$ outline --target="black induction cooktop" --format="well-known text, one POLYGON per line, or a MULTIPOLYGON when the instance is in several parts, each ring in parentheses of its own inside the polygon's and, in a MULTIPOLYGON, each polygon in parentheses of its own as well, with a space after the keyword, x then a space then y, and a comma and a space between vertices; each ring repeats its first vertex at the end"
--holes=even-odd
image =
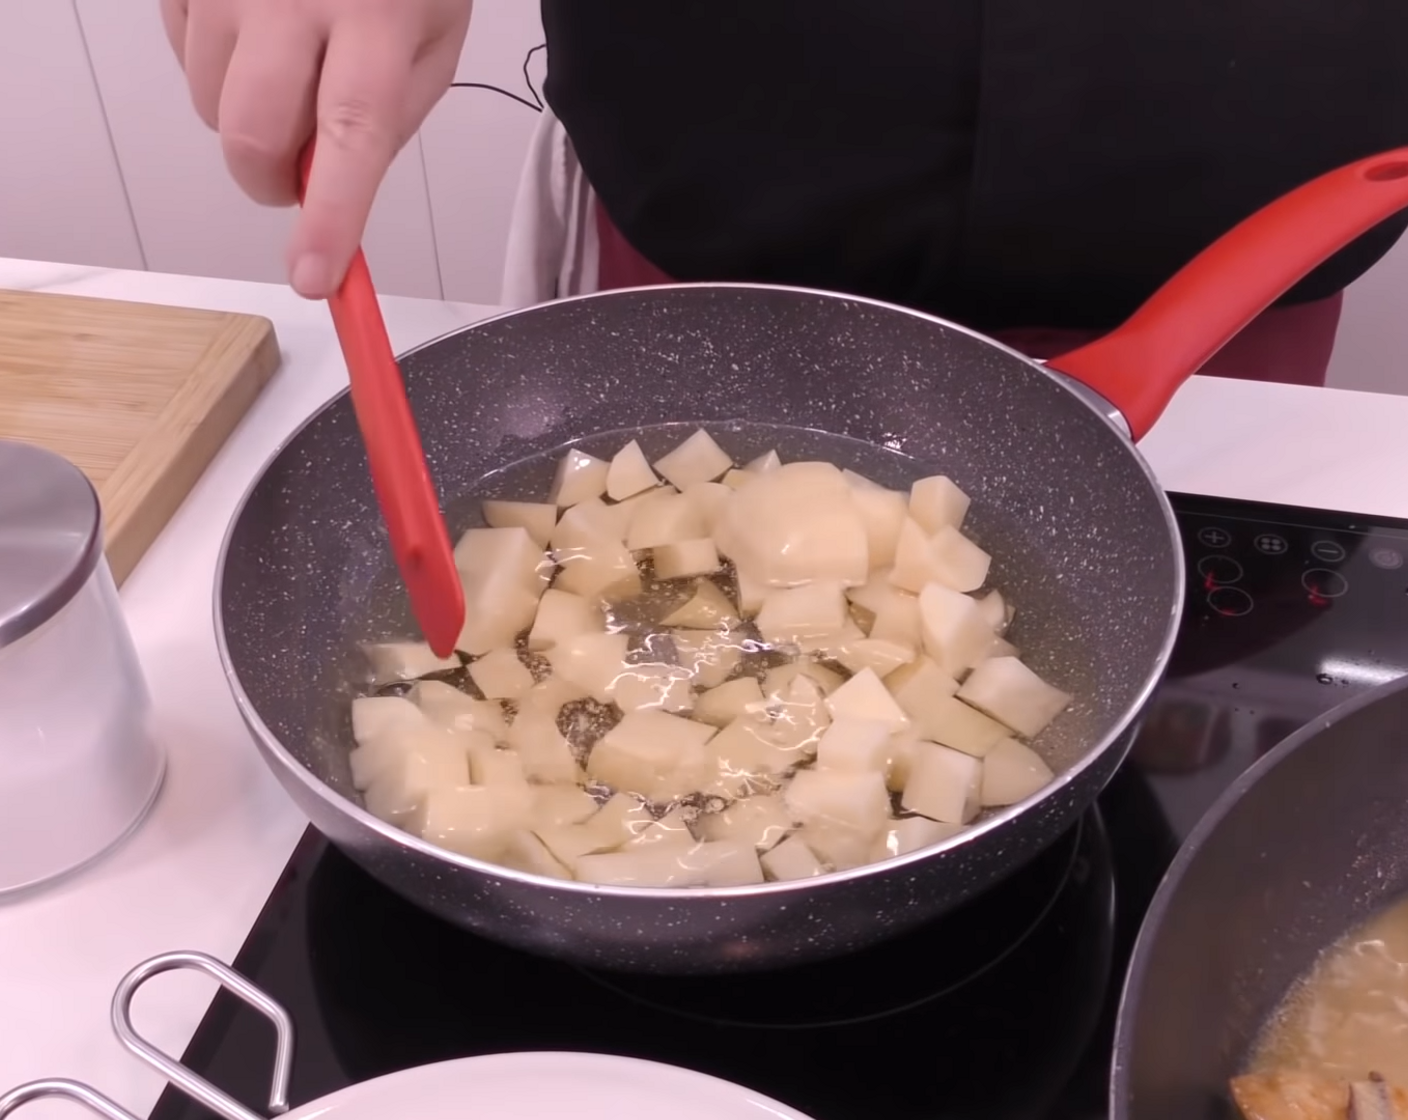
MULTIPOLYGON (((1180 841, 1233 778, 1290 732, 1354 694, 1408 673, 1408 522, 1174 495, 1188 562, 1189 593, 1175 656, 1129 761, 1078 825, 1031 864, 967 907, 899 940, 838 961, 732 980, 643 978, 595 973, 529 956, 451 928, 383 889, 311 830, 305 835, 234 964, 291 1012, 298 1032, 291 1095, 294 1104, 397 1069, 450 1058, 514 1050, 586 1050, 633 1055, 697 1069, 754 1088, 821 1120, 1078 1120, 1105 1118, 1111 1040, 1120 985, 1139 922, 1180 841)), ((187 1064, 256 1109, 267 1096, 273 1035, 264 1020, 223 993, 215 1000, 184 1055, 187 1064)), ((204 1111, 168 1089, 152 1120, 196 1120, 204 1111)))

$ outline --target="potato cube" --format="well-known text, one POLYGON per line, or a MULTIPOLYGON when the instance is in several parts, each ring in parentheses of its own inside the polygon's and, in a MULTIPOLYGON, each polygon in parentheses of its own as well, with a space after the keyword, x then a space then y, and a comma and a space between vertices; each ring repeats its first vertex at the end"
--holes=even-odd
POLYGON ((777 794, 760 794, 735 801, 722 811, 701 816, 698 821, 699 834, 706 840, 732 840, 750 844, 762 851, 768 851, 781 841, 795 825, 782 797, 777 794))
POLYGON ((610 464, 573 447, 559 461, 547 500, 560 508, 569 507, 593 498, 598 498, 606 492, 610 464))
POLYGON ((842 585, 836 580, 822 580, 800 586, 776 590, 767 595, 757 616, 756 623, 763 640, 774 645, 794 644, 806 637, 815 637, 840 630, 848 620, 846 599, 842 585))
POLYGON ((795 644, 799 651, 822 659, 839 661, 848 647, 854 642, 866 639, 865 632, 849 617, 849 608, 846 608, 848 615, 840 629, 812 636, 800 636, 795 644))
POLYGON ((588 759, 587 771, 590 777, 620 791, 630 792, 654 802, 664 802, 702 789, 712 773, 711 758, 705 746, 716 731, 713 727, 660 711, 631 711, 596 743, 588 759))
POLYGON ((836 659, 854 674, 869 668, 880 678, 885 679, 894 671, 916 660, 916 647, 885 639, 861 638, 843 643, 835 652, 836 659))
POLYGON ((548 588, 540 599, 527 641, 527 649, 535 651, 549 650, 582 634, 603 632, 605 625, 603 614, 597 605, 584 597, 556 588, 548 588))
POLYGON ((1049 684, 1017 658, 1008 656, 991 657, 977 665, 958 691, 958 697, 1022 735, 1031 738, 1037 735, 1061 712, 1070 705, 1071 696, 1049 684))
POLYGON ((1052 770, 1031 748, 1011 738, 1000 740, 984 757, 980 798, 982 806, 1008 806, 1024 800, 1046 786, 1054 777, 1052 770))
POLYGON ((691 484, 710 481, 719 478, 733 466, 730 456, 724 452, 706 431, 699 429, 675 448, 655 462, 655 469, 678 489, 683 490, 691 484))
POLYGON ((867 610, 872 614, 878 614, 884 605, 895 597, 913 596, 899 588, 889 579, 890 569, 882 567, 871 572, 865 582, 857 586, 847 588, 846 595, 850 602, 867 610))
POLYGON ((550 676, 539 682, 517 703, 519 712, 529 708, 537 709, 555 719, 564 705, 587 698, 588 694, 586 690, 561 678, 550 676))
POLYGON ((961 527, 972 500, 946 476, 931 476, 917 481, 911 486, 909 504, 909 515, 930 535, 945 526, 961 527))
POLYGON ((865 488, 852 483, 852 501, 867 531, 870 569, 887 567, 894 563, 899 536, 908 514, 906 494, 880 487, 867 481, 865 488))
POLYGON ((535 782, 552 783, 576 782, 583 773, 572 753, 572 746, 558 729, 555 713, 525 705, 519 710, 512 727, 508 728, 508 743, 520 760, 524 773, 535 782))
POLYGON ((886 574, 890 583, 897 588, 917 595, 926 584, 934 580, 933 561, 930 551, 930 541, 924 530, 917 522, 910 518, 904 522, 897 537, 894 560, 886 574))
POLYGON ((575 871, 578 879, 603 885, 646 887, 722 887, 748 885, 763 882, 764 878, 756 851, 749 846, 727 841, 701 843, 691 848, 653 846, 649 848, 582 856, 575 871))
POLYGON ((878 831, 872 827, 862 830, 833 821, 818 821, 807 824, 794 837, 800 840, 831 870, 844 871, 870 863, 878 831))
POLYGON ((437 657, 426 642, 388 642, 369 644, 362 648, 370 670, 370 686, 376 687, 400 681, 413 680, 430 674, 459 668, 461 663, 453 654, 445 658, 437 657))
POLYGON ((744 653, 743 638, 726 632, 675 630, 670 633, 679 663, 689 671, 696 684, 702 688, 712 688, 724 683, 741 661, 744 653))
POLYGON ((932 535, 928 541, 931 569, 935 580, 957 591, 972 592, 981 587, 987 578, 991 561, 990 555, 953 526, 945 526, 932 535))
POLYGON ((632 440, 618 451, 609 463, 606 481, 606 494, 614 501, 621 501, 657 486, 658 480, 647 459, 636 440, 632 440))
POLYGON ((572 879, 571 871, 559 861, 535 834, 525 829, 519 829, 508 833, 497 861, 511 869, 548 878, 572 879))
POLYGON ((535 825, 548 826, 583 823, 597 812, 598 806, 594 798, 578 785, 550 784, 535 787, 531 816, 535 825))
POLYGON ((497 748, 492 742, 473 743, 468 749, 469 772, 472 785, 526 785, 527 781, 523 760, 514 750, 497 748))
POLYGON ((591 599, 624 600, 640 594, 642 586, 639 570, 631 553, 623 543, 603 537, 586 546, 555 551, 554 558, 561 568, 556 580, 557 588, 591 599))
POLYGON ((920 655, 913 661, 893 671, 885 680, 886 686, 905 711, 912 716, 925 698, 931 695, 952 696, 958 691, 958 681, 943 671, 928 655, 920 655))
POLYGON ((994 641, 987 654, 988 658, 1005 656, 1020 657, 1020 649, 1007 640, 999 635, 994 641))
POLYGON ((640 799, 625 793, 616 793, 611 796, 595 815, 586 822, 590 831, 602 841, 604 848, 613 848, 621 846, 639 835, 653 823, 654 818, 640 799))
POLYGON ((826 698, 826 705, 833 719, 847 718, 880 722, 889 728, 891 733, 902 731, 909 726, 910 719, 873 670, 865 669, 853 676, 826 698))
POLYGON ((457 787, 439 787, 429 792, 414 816, 412 829, 428 841, 448 850, 480 860, 497 861, 501 856, 510 833, 523 826, 524 816, 521 805, 511 794, 498 787, 461 785, 457 787))
POLYGON ((987 625, 975 600, 967 595, 936 583, 931 583, 924 588, 919 597, 922 642, 926 653, 950 676, 958 678, 984 658, 992 642, 992 631, 987 625))
POLYGON ((737 490, 748 482, 754 477, 753 473, 740 468, 734 468, 725 473, 720 482, 731 490, 737 490))
POLYGON ((564 511, 549 540, 550 547, 556 552, 590 550, 597 541, 604 540, 620 543, 624 543, 620 514, 615 507, 609 506, 599 498, 592 498, 564 511))
POLYGON ((662 621, 663 626, 693 629, 721 629, 739 625, 741 621, 733 605, 716 584, 707 579, 701 579, 695 585, 693 597, 666 616, 662 621))
MULTIPOLYGON (((746 565, 735 562, 735 582, 737 590, 737 598, 739 613, 747 619, 756 616, 770 590, 770 586, 749 570, 746 565)), ((717 534, 714 541, 718 544, 717 534)))
POLYGON ((546 549, 557 522, 558 510, 554 504, 490 499, 484 501, 482 509, 486 526, 493 528, 524 528, 540 549, 546 549))
POLYGON ((802 659, 769 669, 763 676, 762 691, 771 700, 778 700, 784 697, 794 680, 800 676, 808 678, 819 687, 823 695, 830 695, 845 682, 846 678, 834 670, 810 660, 802 659))
POLYGON ((1013 614, 1000 591, 993 589, 976 598, 982 614, 997 635, 1003 634, 1010 623, 1013 614))
POLYGON ((682 493, 670 491, 653 494, 638 504, 632 516, 625 543, 631 551, 640 551, 707 536, 704 518, 698 504, 682 493))
POLYGON ((922 644, 922 630, 917 596, 897 590, 897 595, 884 603, 874 617, 869 629, 869 637, 878 641, 889 641, 909 647, 916 648, 922 644))
POLYGON ((617 680, 627 668, 628 635, 624 633, 604 633, 581 634, 549 650, 546 655, 554 675, 571 684, 579 686, 600 703, 611 703, 613 689, 617 680))
POLYGON ((892 727, 886 722, 848 717, 835 719, 821 736, 817 746, 816 757, 818 768, 852 771, 873 771, 884 775, 889 765, 892 727))
POLYGON ((470 678, 487 699, 517 699, 524 695, 534 684, 532 673, 522 662, 514 649, 505 648, 488 652, 470 664, 468 671, 470 678))
POLYGON ((1004 726, 955 697, 933 693, 916 700, 913 727, 924 738, 980 758, 985 756, 993 746, 1009 733, 1004 726))
POLYGON ((734 491, 722 482, 704 482, 689 485, 681 493, 694 507, 704 527, 704 535, 712 536, 734 491))
POLYGON ((878 832, 889 815, 890 801, 883 775, 873 772, 804 769, 797 772, 784 791, 786 805, 794 817, 806 825, 821 825, 836 824, 858 832, 872 835, 878 832))
POLYGON ((430 726, 425 713, 408 699, 402 697, 384 696, 362 696, 354 699, 351 704, 351 719, 354 739, 360 745, 366 745, 378 739, 404 731, 413 731, 430 726))
POLYGON ((546 586, 549 569, 544 553, 524 528, 472 529, 465 533, 455 548, 455 559, 465 593, 465 622, 455 647, 474 656, 512 644, 516 635, 531 625, 538 601, 546 586))
POLYGON ((497 741, 502 741, 507 737, 508 725, 501 702, 494 700, 479 700, 444 682, 436 681, 421 681, 412 687, 409 697, 431 722, 449 730, 460 731, 486 731, 497 741))
POLYGON ((915 730, 911 729, 891 736, 889 741, 887 766, 886 771, 887 787, 891 792, 901 793, 908 780, 914 747, 923 740, 915 730))
POLYGON ((680 541, 670 544, 657 546, 651 549, 655 575, 658 579, 667 580, 706 575, 720 570, 721 563, 712 538, 705 537, 697 539, 680 541))
POLYGON ((851 490, 838 469, 827 463, 797 461, 753 477, 735 492, 714 534, 721 552, 733 560, 738 570, 760 584, 773 587, 791 587, 820 580, 833 580, 845 586, 857 586, 866 580, 870 567, 866 526, 852 500, 851 490))
POLYGON ((766 720, 744 714, 720 730, 709 743, 709 750, 714 761, 710 781, 700 788, 705 792, 716 793, 732 798, 743 797, 766 785, 801 758, 778 745, 770 736, 771 726, 766 720))
POLYGON ((921 816, 894 819, 877 840, 872 855, 872 860, 877 862, 936 845, 965 830, 963 825, 937 821, 921 816))
POLYGON ((810 878, 825 874, 825 868, 815 854, 800 837, 790 837, 760 857, 760 862, 768 878, 775 881, 789 881, 810 878))
MULTIPOLYGON (((463 737, 427 722, 421 726, 408 725, 389 730, 354 747, 347 758, 354 787, 364 792, 385 778, 392 784, 399 782, 401 772, 409 768, 413 773, 432 772, 441 759, 449 759, 451 784, 468 784, 467 757, 463 737), (423 747, 429 761, 414 760, 408 763, 407 756, 421 754, 423 747), (464 767, 462 776, 457 768, 461 763, 464 767)), ((383 800, 395 801, 400 794, 388 786, 383 800)), ((413 788, 407 799, 412 803, 425 791, 413 788)))
POLYGON ((821 686, 809 676, 799 674, 790 681, 780 696, 768 696, 767 701, 773 721, 769 729, 769 736, 776 745, 793 756, 793 761, 799 762, 815 756, 818 741, 832 721, 821 686))
POLYGON ((766 473, 781 466, 782 462, 776 450, 769 450, 750 461, 742 468, 746 473, 757 474, 766 473))
POLYGON ((759 682, 753 677, 741 677, 705 691, 695 700, 692 716, 695 720, 716 726, 722 727, 741 716, 762 711, 765 702, 759 682))
POLYGON ((657 709, 667 712, 687 712, 694 704, 690 672, 683 667, 658 663, 624 664, 609 687, 609 696, 623 712, 657 709))
POLYGON ((534 833, 557 861, 574 873, 580 860, 589 854, 606 851, 617 846, 621 840, 609 841, 603 833, 592 829, 589 821, 584 823, 544 826, 535 826, 534 833))
POLYGON ((981 805, 980 801, 983 763, 975 757, 947 747, 926 743, 918 743, 911 754, 909 778, 900 801, 905 809, 937 821, 955 824, 966 824, 977 816, 981 805))
POLYGON ((650 823, 622 846, 622 850, 635 850, 653 846, 691 848, 697 843, 680 808, 674 808, 658 819, 650 823))

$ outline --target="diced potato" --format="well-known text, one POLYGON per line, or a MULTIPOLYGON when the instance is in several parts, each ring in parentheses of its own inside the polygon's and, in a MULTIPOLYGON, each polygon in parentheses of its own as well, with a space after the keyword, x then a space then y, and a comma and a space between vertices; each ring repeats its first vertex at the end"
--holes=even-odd
POLYGON ((1009 641, 1002 637, 997 637, 988 651, 988 658, 1005 656, 1020 657, 1020 650, 1009 641))
POLYGON ((982 806, 1007 806, 1024 800, 1044 787, 1054 779, 1053 770, 1031 748, 1010 737, 998 742, 983 759, 983 773, 980 790, 980 798, 982 806))
POLYGON ((500 749, 491 742, 473 744, 468 749, 470 781, 475 785, 526 785, 527 781, 524 764, 520 756, 513 749, 500 749))
POLYGON ((688 540, 697 539, 708 535, 703 514, 698 504, 682 493, 662 492, 651 496, 637 505, 626 535, 626 545, 632 551, 640 551, 688 540))
POLYGON ((803 769, 797 772, 784 791, 785 804, 795 818, 807 826, 834 824, 872 835, 878 832, 888 818, 890 801, 883 776, 876 772, 803 769))
POLYGON ((717 730, 711 726, 659 711, 648 710, 630 712, 597 742, 588 759, 587 770, 590 777, 620 791, 633 793, 652 801, 664 802, 702 789, 712 772, 711 757, 705 746, 717 730))
POLYGON ((512 727, 508 728, 508 743, 520 760, 525 774, 535 782, 552 783, 576 782, 583 773, 572 753, 572 746, 558 729, 556 714, 536 707, 523 706, 519 710, 512 727))
POLYGON ((571 871, 559 861, 535 834, 525 829, 518 829, 508 834, 498 860, 508 868, 548 878, 572 879, 571 871))
POLYGON ((614 848, 626 843, 644 831, 652 823, 654 818, 644 804, 637 798, 625 793, 615 793, 587 823, 589 830, 602 841, 605 848, 614 848))
POLYGON ((615 501, 622 501, 657 485, 658 480, 647 459, 636 440, 632 440, 618 451, 609 464, 606 481, 606 495, 615 501))
POLYGON ((359 745, 366 745, 376 740, 405 731, 413 731, 430 726, 425 713, 411 701, 403 697, 362 696, 354 699, 351 705, 351 716, 353 736, 359 745))
POLYGON ((921 636, 925 651, 948 675, 958 678, 984 658, 992 641, 992 631, 987 625, 975 600, 969 596, 932 582, 924 588, 919 597, 921 636))
POLYGON ((1001 592, 993 588, 977 599, 982 615, 996 634, 1000 635, 1004 633, 1011 620, 1012 615, 1001 592))
POLYGON ((1061 712, 1070 705, 1071 696, 1049 684, 1016 657, 990 657, 977 665, 958 691, 958 697, 1024 736, 1031 738, 1037 735, 1061 712))
POLYGON ((871 857, 874 862, 884 860, 936 845, 965 830, 963 825, 937 821, 921 816, 912 816, 893 820, 877 841, 871 857))
POLYGON ((431 791, 469 785, 470 778, 466 753, 453 737, 433 730, 404 736, 396 739, 394 754, 389 744, 378 748, 379 763, 365 768, 359 764, 359 752, 368 752, 371 748, 357 747, 350 756, 355 784, 360 776, 366 783, 364 797, 368 810, 384 820, 402 824, 417 810, 431 791))
POLYGON ((735 719, 710 740, 708 749, 714 760, 709 782, 700 788, 705 792, 721 794, 731 798, 744 797, 761 786, 766 785, 800 759, 794 752, 790 752, 776 743, 770 733, 772 725, 765 719, 745 714, 735 719))
POLYGON ((892 728, 888 723, 869 719, 837 718, 825 731, 818 742, 816 759, 818 767, 831 770, 868 771, 884 774, 889 765, 892 728))
POLYGON ((677 630, 670 633, 680 664, 688 670, 698 686, 702 688, 712 688, 724 683, 741 661, 744 651, 741 637, 722 632, 677 630))
POLYGON ((586 690, 561 678, 550 676, 539 682, 518 702, 519 713, 529 708, 538 710, 551 717, 555 718, 564 705, 587 698, 588 694, 586 690))
POLYGON ((486 526, 493 528, 524 528, 540 549, 546 549, 557 521, 558 509, 554 504, 490 499, 483 502, 482 510, 486 526))
POLYGON ((760 861, 767 876, 774 881, 790 881, 815 877, 825 873, 825 868, 815 854, 800 837, 790 837, 771 850, 761 856, 760 861))
POLYGON ((501 859, 509 835, 525 825, 525 806, 512 791, 496 787, 462 785, 455 787, 439 787, 430 791, 414 815, 410 827, 426 840, 452 851, 480 860, 495 861, 501 859))
POLYGON ((887 571, 887 580, 897 588, 917 595, 935 577, 929 545, 929 537, 919 523, 909 517, 902 525, 897 538, 893 564, 887 571))
POLYGON ((736 490, 752 479, 753 473, 740 468, 735 468, 728 471, 721 479, 721 484, 732 490, 736 490))
POLYGON ((852 500, 867 531, 870 569, 885 568, 894 563, 901 528, 907 519, 907 495, 871 484, 863 487, 852 484, 852 500))
POLYGON ((781 465, 781 460, 776 450, 770 450, 755 458, 745 465, 744 471, 753 474, 761 474, 774 470, 781 465))
POLYGON ((623 845, 623 850, 635 850, 654 846, 669 847, 692 847, 697 843, 680 808, 674 808, 657 820, 653 821, 623 845))
POLYGON ((1004 726, 953 696, 931 693, 918 698, 914 703, 913 726, 923 738, 961 751, 972 756, 982 758, 1009 732, 1004 726))
POLYGON ((610 464, 573 447, 569 450, 559 462, 549 493, 548 500, 559 508, 569 507, 590 499, 601 497, 606 491, 610 464))
POLYGON ((840 630, 847 621, 847 604, 841 584, 833 580, 822 580, 805 585, 770 591, 755 620, 762 639, 772 644, 793 644, 807 637, 815 637, 840 630))
POLYGON ((549 826, 582 823, 597 812, 598 806, 594 798, 579 786, 572 784, 551 784, 535 787, 531 815, 535 825, 549 826))
POLYGON ((692 848, 660 847, 583 856, 578 862, 576 873, 578 879, 607 886, 646 887, 721 887, 747 885, 763 882, 764 876, 755 850, 748 846, 727 841, 702 843, 692 848))
POLYGON ((670 544, 657 546, 652 549, 652 558, 656 577, 663 580, 702 576, 721 570, 721 563, 712 538, 705 537, 697 539, 680 541, 670 544))
POLYGON ((523 527, 472 529, 464 534, 455 548, 455 560, 465 592, 465 623, 455 647, 473 656, 513 644, 516 635, 530 626, 540 597, 546 586, 549 568, 543 551, 523 527))
POLYGON ((847 616, 840 630, 828 632, 820 635, 799 637, 795 643, 796 647, 801 653, 825 660, 840 661, 848 647, 856 641, 866 640, 865 632, 847 616))
POLYGON ((900 801, 905 809, 937 821, 954 824, 966 824, 977 816, 981 806, 982 761, 968 754, 946 747, 928 743, 919 743, 914 747, 910 761, 910 774, 900 801))
POLYGON ((468 671, 470 678, 487 699, 518 699, 532 687, 534 682, 531 671, 522 662, 514 649, 505 648, 488 652, 470 664, 468 671))
POLYGON ((903 731, 910 723, 909 718, 873 670, 865 669, 853 676, 826 698, 826 705, 833 719, 845 718, 881 722, 892 733, 903 731))
POLYGON ((854 490, 874 491, 888 489, 867 476, 848 468, 842 468, 842 476, 854 490))
POLYGON ((800 674, 791 679, 780 696, 767 696, 768 708, 774 718, 768 735, 778 747, 795 755, 796 762, 815 756, 818 740, 832 722, 821 686, 809 676, 800 674))
POLYGON ((701 579, 696 584, 692 598, 662 619, 663 626, 695 629, 719 629, 737 626, 741 621, 733 605, 721 589, 709 579, 701 579))
POLYGON ((630 552, 625 545, 612 539, 602 538, 586 546, 554 552, 554 560, 562 566, 556 581, 557 588, 589 598, 604 598, 610 600, 624 600, 640 594, 642 587, 639 570, 630 552))
POLYGON ((728 502, 732 496, 733 490, 721 482, 703 482, 692 484, 682 490, 682 496, 693 505, 703 524, 705 533, 712 536, 728 502))
POLYGON ((832 870, 843 871, 861 866, 871 861, 871 855, 878 833, 875 828, 859 829, 832 821, 818 821, 807 824, 795 836, 832 870))
POLYGON ((698 721, 721 727, 741 716, 762 710, 764 703, 763 693, 757 679, 752 677, 741 677, 708 690, 701 694, 694 703, 692 718, 698 721))
POLYGON ((610 850, 621 843, 621 839, 609 840, 603 832, 592 829, 590 820, 584 823, 544 826, 535 826, 535 834, 555 859, 574 873, 579 862, 587 855, 610 850))
POLYGON ((544 651, 571 640, 583 634, 603 632, 605 623, 603 613, 595 603, 579 595, 556 588, 548 588, 539 603, 527 640, 528 650, 544 651))
POLYGON ((865 583, 870 567, 866 526, 852 500, 851 489, 838 469, 827 462, 786 463, 767 473, 756 475, 736 491, 715 532, 720 551, 757 582, 771 587, 790 587, 818 580, 835 580, 848 587, 865 583))
POLYGON ((904 732, 891 736, 889 743, 889 755, 886 773, 887 779, 887 786, 892 792, 901 793, 908 780, 913 751, 916 744, 923 741, 916 731, 912 728, 904 732))
POLYGON ((618 676, 611 682, 609 696, 623 712, 657 709, 667 712, 688 712, 695 702, 691 686, 691 676, 688 670, 680 666, 657 663, 623 664, 618 676))
POLYGON ((926 655, 920 655, 913 661, 893 671, 885 680, 886 687, 905 711, 913 717, 921 708, 926 698, 933 695, 952 696, 958 692, 958 681, 942 670, 933 659, 926 655))
POLYGON ((890 580, 890 569, 882 567, 871 572, 863 584, 848 588, 846 592, 847 598, 855 605, 866 609, 872 614, 878 614, 891 599, 907 597, 913 599, 913 595, 902 590, 890 580))
POLYGON ((910 487, 909 514, 930 535, 944 526, 961 527, 972 500, 946 476, 931 476, 917 481, 910 487))
POLYGON ((508 726, 501 703, 494 700, 479 700, 444 682, 436 681, 422 681, 413 686, 409 697, 431 722, 452 730, 466 731, 473 730, 486 731, 500 742, 507 736, 508 726))
POLYGON ((609 506, 599 498, 591 498, 564 511, 548 542, 554 552, 573 551, 589 551, 600 539, 624 544, 621 517, 616 508, 609 506))
POLYGON ((698 821, 698 828, 704 840, 732 840, 752 845, 762 851, 767 851, 780 843, 795 824, 780 794, 760 794, 735 801, 722 811, 701 816, 698 821))
POLYGON ((944 526, 929 538, 928 547, 934 579, 957 591, 972 592, 981 587, 987 578, 992 557, 958 530, 950 526, 944 526))
POLYGON ((719 478, 733 466, 732 460, 704 429, 699 429, 679 445, 655 462, 655 469, 676 488, 683 490, 691 484, 710 481, 719 478))
POLYGON ((879 678, 885 679, 894 671, 915 661, 916 651, 914 646, 885 639, 861 638, 843 643, 835 652, 836 659, 854 674, 870 668, 879 678))
POLYGON ((554 675, 585 690, 588 695, 602 703, 610 703, 617 678, 626 671, 629 638, 626 633, 604 633, 580 634, 566 642, 554 646, 546 655, 554 675))
MULTIPOLYGON (((771 588, 746 567, 735 562, 735 579, 739 612, 746 618, 755 617, 771 588)), ((716 534, 716 547, 719 542, 716 534)))
POLYGON ((372 688, 395 682, 413 680, 430 674, 459 668, 461 663, 454 655, 444 658, 437 657, 426 642, 385 642, 366 645, 362 648, 370 669, 372 688))
POLYGON ((804 676, 816 683, 824 695, 829 695, 842 685, 846 678, 834 670, 809 660, 798 660, 769 669, 764 675, 762 689, 766 697, 775 700, 783 698, 794 680, 799 676, 804 676))
POLYGON ((915 648, 922 644, 922 630, 917 596, 899 591, 895 597, 885 602, 875 615, 869 630, 869 636, 873 639, 893 642, 915 648))

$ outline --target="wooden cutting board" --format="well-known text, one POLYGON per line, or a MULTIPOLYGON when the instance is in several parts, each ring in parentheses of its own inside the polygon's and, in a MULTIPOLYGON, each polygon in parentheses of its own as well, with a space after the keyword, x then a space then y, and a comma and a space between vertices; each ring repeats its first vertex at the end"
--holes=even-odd
POLYGON ((84 471, 95 486, 104 510, 106 551, 115 578, 120 585, 168 521, 280 363, 273 324, 261 317, 73 296, 0 290, 0 438, 31 442, 59 452, 84 471))

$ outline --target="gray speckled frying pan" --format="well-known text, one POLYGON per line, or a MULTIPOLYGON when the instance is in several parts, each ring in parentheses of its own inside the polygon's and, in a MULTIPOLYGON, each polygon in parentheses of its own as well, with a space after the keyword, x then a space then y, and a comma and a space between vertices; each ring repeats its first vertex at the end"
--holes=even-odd
POLYGON ((1012 638, 1035 669, 1077 698, 1040 741, 1058 778, 1028 801, 992 815, 951 841, 886 862, 805 881, 711 890, 621 889, 543 879, 447 852, 378 820, 362 809, 350 782, 347 704, 359 641, 414 632, 380 520, 348 396, 324 406, 272 458, 240 506, 223 547, 216 589, 217 639, 233 693, 263 755, 313 823, 379 880, 447 920, 506 943, 591 966, 660 973, 717 972, 780 966, 842 954, 901 932, 957 906, 1013 871, 1073 824, 1125 757, 1139 716, 1164 670, 1177 627, 1184 580, 1175 520, 1158 484, 1125 433, 1144 434, 1183 379, 1314 265, 1408 202, 1408 150, 1337 171, 1275 203, 1198 257, 1117 333, 1052 363, 1095 392, 962 327, 896 307, 830 293, 747 285, 687 285, 606 293, 529 308, 477 324, 406 354, 402 373, 453 534, 474 523, 479 502, 511 477, 520 497, 546 489, 552 450, 614 451, 628 430, 653 457, 702 424, 740 461, 775 445, 785 458, 826 457, 900 488, 924 473, 944 472, 975 497, 967 528, 994 557, 991 579, 1019 608, 1012 638))

